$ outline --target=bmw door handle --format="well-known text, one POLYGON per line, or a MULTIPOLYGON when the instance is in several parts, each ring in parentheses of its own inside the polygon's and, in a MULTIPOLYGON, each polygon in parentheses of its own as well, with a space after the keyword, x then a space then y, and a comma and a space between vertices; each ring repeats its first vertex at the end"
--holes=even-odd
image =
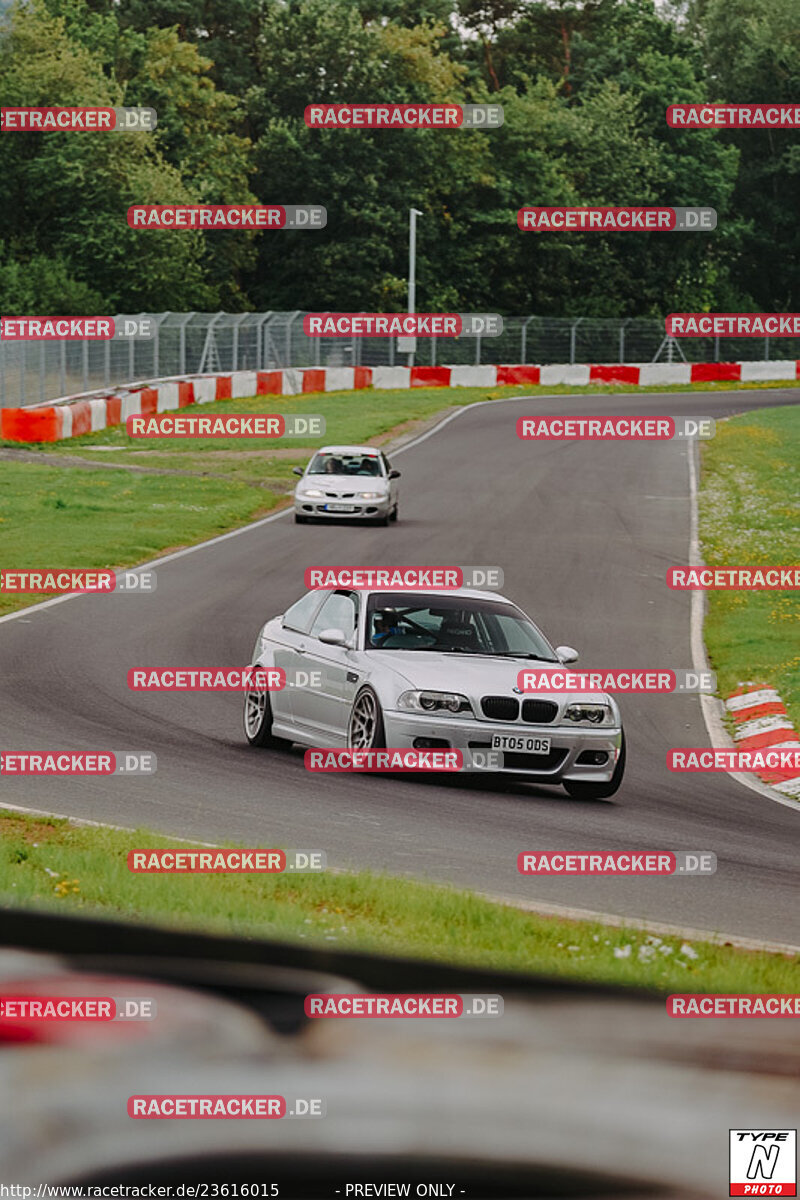
POLYGON ((305 644, 300 644, 296 647, 297 653, 303 654, 307 652, 307 648, 305 644))

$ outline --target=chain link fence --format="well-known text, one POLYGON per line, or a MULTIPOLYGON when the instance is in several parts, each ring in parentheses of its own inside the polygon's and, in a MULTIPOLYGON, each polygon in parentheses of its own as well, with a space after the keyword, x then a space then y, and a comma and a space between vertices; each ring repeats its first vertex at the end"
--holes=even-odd
MULTIPOLYGON (((152 320, 156 332, 152 338, 69 341, 0 341, 0 408, 36 404, 67 395, 103 390, 164 377, 243 370, 265 370, 289 367, 407 365, 408 356, 398 351, 395 337, 311 338, 303 333, 303 311, 253 314, 195 313, 127 314, 152 320)), ((696 338, 677 340, 666 337, 662 319, 555 318, 531 316, 504 318, 504 331, 500 337, 418 338, 415 359, 417 365, 617 363, 743 361, 795 359, 796 348, 791 339, 759 338, 696 338)))

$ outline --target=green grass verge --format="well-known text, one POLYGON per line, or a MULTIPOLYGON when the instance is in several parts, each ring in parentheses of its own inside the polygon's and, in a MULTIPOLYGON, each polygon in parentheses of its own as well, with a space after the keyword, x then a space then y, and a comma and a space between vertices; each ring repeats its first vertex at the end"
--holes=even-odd
POLYGON ((180 928, 240 935, 545 974, 556 977, 654 987, 673 991, 794 993, 800 985, 800 960, 792 955, 745 951, 729 946, 650 935, 640 931, 538 915, 491 902, 464 891, 365 872, 293 876, 238 875, 168 876, 130 874, 126 864, 129 849, 176 844, 168 839, 143 830, 127 831, 76 825, 65 820, 0 811, 0 905, 145 921, 180 928))
MULTIPOLYGON (((0 562, 5 567, 123 567, 140 563, 173 547, 203 540, 254 518, 277 504, 277 495, 258 492, 243 483, 172 476, 132 475, 126 472, 104 472, 36 465, 0 463, 0 562)), ((0 594, 0 615, 40 600, 43 596, 0 594)))
MULTIPOLYGON (((702 469, 699 496, 699 531, 703 555, 708 565, 769 564, 797 564, 800 541, 800 406, 764 409, 717 422, 715 438, 702 446, 702 469)), ((800 731, 800 597, 790 591, 736 592, 709 592, 705 637, 712 666, 717 673, 720 693, 724 698, 742 682, 765 683, 778 689, 796 728, 800 731)))
MULTIPOLYGON (((51 445, 14 447, 36 452, 36 461, 0 461, 0 563, 5 567, 127 567, 236 528, 286 503, 295 481, 291 468, 306 464, 312 449, 326 442, 380 442, 414 428, 450 405, 470 404, 490 397, 486 389, 429 389, 378 392, 366 391, 225 401, 190 409, 206 415, 246 412, 318 413, 326 417, 326 437, 277 441, 268 438, 216 439, 133 439, 122 426, 51 445), (145 469, 136 471, 94 468, 94 464, 121 464, 145 469), (73 465, 59 465, 68 456, 73 465), (76 457, 87 465, 74 465, 76 457)), ((35 603, 41 596, 0 594, 0 615, 35 603)), ((490 394, 496 396, 525 392, 510 387, 490 394)))

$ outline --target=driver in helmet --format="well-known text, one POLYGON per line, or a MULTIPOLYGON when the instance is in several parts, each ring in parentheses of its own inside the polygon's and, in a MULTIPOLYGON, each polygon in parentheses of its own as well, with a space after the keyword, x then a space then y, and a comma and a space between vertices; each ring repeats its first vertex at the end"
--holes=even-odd
POLYGON ((373 623, 373 630, 370 643, 375 647, 382 645, 389 637, 401 633, 399 625, 400 618, 395 610, 386 609, 376 612, 373 623))

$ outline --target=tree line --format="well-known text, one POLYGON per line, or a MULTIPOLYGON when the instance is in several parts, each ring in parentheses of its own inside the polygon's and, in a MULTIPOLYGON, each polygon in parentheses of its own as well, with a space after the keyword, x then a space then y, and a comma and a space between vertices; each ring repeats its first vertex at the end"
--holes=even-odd
POLYGON ((403 310, 406 300, 408 207, 419 208, 417 308, 569 316, 658 316, 673 310, 790 311, 798 307, 800 144, 796 131, 668 129, 664 113, 670 103, 800 101, 800 49, 795 0, 556 0, 24 0, 5 9, 0 27, 0 96, 4 105, 145 105, 158 110, 158 130, 142 134, 8 133, 0 137, 0 305, 6 315, 191 310, 403 310), (711 234, 522 234, 515 223, 521 205, 702 205, 716 208, 719 227, 711 234), (322 203, 329 222, 320 232, 134 231, 125 224, 129 204, 196 203, 322 203), (303 121, 306 104, 376 102, 502 103, 506 121, 497 131, 310 130, 303 121))

